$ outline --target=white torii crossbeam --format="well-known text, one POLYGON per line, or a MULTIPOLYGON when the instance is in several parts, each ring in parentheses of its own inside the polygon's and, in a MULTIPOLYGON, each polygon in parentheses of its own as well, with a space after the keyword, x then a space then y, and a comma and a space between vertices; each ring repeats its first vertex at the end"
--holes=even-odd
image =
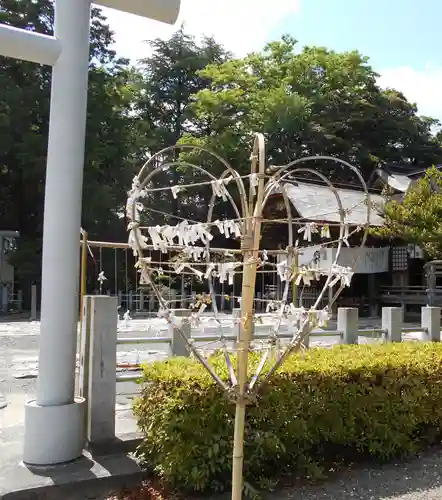
MULTIPOLYGON (((36 465, 48 465, 66 462, 81 457, 84 444, 85 400, 75 397, 75 377, 78 307, 79 246, 78 239, 81 217, 87 99, 91 1, 87 0, 55 0, 55 31, 53 37, 0 24, 0 55, 53 66, 44 212, 41 315, 41 327, 39 345, 39 362, 36 399, 26 403, 25 414, 24 463, 36 465)), ((97 4, 174 25, 179 13, 180 0, 97 0, 97 4)))

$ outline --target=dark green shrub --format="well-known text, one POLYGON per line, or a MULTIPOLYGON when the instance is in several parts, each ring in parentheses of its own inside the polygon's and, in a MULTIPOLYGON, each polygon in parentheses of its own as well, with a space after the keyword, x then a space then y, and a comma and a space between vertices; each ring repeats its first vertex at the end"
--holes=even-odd
MULTIPOLYGON (((430 342, 362 346, 339 346, 332 349, 311 349, 305 354, 292 356, 261 392, 256 404, 248 408, 246 433, 245 476, 253 483, 276 479, 286 472, 308 475, 326 459, 351 453, 383 459, 415 451, 430 429, 437 435, 442 425, 442 345, 430 342)), ((223 489, 229 486, 233 435, 234 407, 214 384, 202 366, 189 359, 176 358, 144 367, 142 397, 135 403, 135 413, 145 438, 138 452, 162 478, 179 488, 198 491, 223 489)), ((219 374, 227 375, 223 359, 211 359, 219 374)), ((257 357, 252 355, 251 364, 256 366, 257 357)))

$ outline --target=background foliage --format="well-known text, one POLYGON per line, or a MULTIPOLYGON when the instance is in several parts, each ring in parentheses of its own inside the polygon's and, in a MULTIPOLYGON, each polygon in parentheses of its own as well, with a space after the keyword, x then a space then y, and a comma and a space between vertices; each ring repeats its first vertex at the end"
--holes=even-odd
POLYGON ((372 230, 375 235, 393 240, 398 239, 419 245, 429 258, 436 259, 442 258, 442 174, 438 168, 432 167, 426 171, 424 176, 411 186, 403 198, 399 199, 390 198, 383 208, 385 224, 381 227, 372 230))
MULTIPOLYGON (((146 57, 139 62, 122 59, 112 50, 113 34, 99 9, 93 8, 92 18, 88 113, 82 224, 94 239, 121 241, 126 240, 125 221, 121 214, 131 179, 142 163, 155 152, 178 141, 188 141, 209 147, 229 159, 238 170, 247 171, 251 134, 256 130, 264 131, 269 144, 269 157, 272 164, 285 163, 299 156, 314 154, 330 154, 349 160, 361 168, 366 179, 380 162, 427 166, 441 161, 440 137, 433 136, 434 119, 418 116, 416 106, 394 89, 381 90, 367 58, 355 51, 340 53, 320 47, 300 47, 290 35, 269 44, 262 51, 237 59, 211 38, 196 40, 181 27, 169 40, 154 40, 146 45, 146 57)), ((15 262, 22 287, 27 292, 29 283, 40 279, 44 188, 51 75, 48 67, 0 57, 0 229, 16 230, 20 232, 15 262)), ((0 4, 0 22, 48 34, 53 32, 53 10, 51 0, 3 0, 0 4)), ((151 202, 161 211, 172 211, 178 214, 200 216, 206 207, 204 193, 187 196, 184 204, 157 195, 151 202)), ((333 170, 325 163, 317 166, 340 183, 352 183, 340 170, 333 170)), ((158 177, 157 182, 177 183, 181 177, 171 170, 166 176, 158 177)), ((215 172, 218 167, 207 158, 197 158, 199 162, 215 172)))

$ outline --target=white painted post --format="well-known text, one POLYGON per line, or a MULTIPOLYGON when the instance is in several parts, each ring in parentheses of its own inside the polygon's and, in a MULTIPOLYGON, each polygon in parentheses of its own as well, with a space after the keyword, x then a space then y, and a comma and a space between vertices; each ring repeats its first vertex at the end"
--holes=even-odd
POLYGON ((45 194, 43 238, 41 324, 39 344, 39 366, 36 400, 26 404, 25 427, 24 461, 38 466, 69 461, 81 456, 84 440, 84 399, 74 397, 78 310, 79 252, 79 232, 81 216, 88 77, 90 20, 91 0, 55 0, 55 36, 61 43, 63 49, 53 67, 45 194))
POLYGON ((118 298, 105 296, 89 296, 90 304, 90 342, 88 380, 87 384, 88 394, 88 410, 86 436, 88 443, 96 443, 115 439, 115 424, 117 349, 117 319, 115 313, 118 298))
MULTIPOLYGON (((171 346, 172 356, 179 356, 188 357, 190 353, 188 347, 182 337, 179 331, 170 324, 169 329, 171 335, 172 341, 171 346)), ((180 325, 180 330, 184 333, 187 338, 191 339, 191 325, 190 321, 191 311, 186 309, 177 309, 173 311, 175 317, 183 318, 180 325)))
POLYGON ((32 321, 36 321, 37 319, 37 305, 38 301, 37 292, 37 286, 32 284, 31 289, 31 313, 30 320, 32 321))
POLYGON ((337 331, 342 332, 342 344, 358 344, 358 339, 359 335, 358 332, 359 328, 358 309, 356 308, 338 308, 337 317, 337 331))
MULTIPOLYGON (((73 460, 81 455, 84 442, 83 416, 84 412, 84 399, 74 397, 75 377, 79 259, 78 235, 80 226, 86 116, 91 0, 55 0, 55 32, 53 37, 42 35, 0 24, 0 55, 12 57, 53 66, 47 167, 46 177, 43 238, 42 289, 39 369, 36 401, 27 402, 25 411, 24 462, 36 465, 49 465, 73 460)), ((103 5, 173 24, 179 14, 180 0, 97 0, 103 5)))
POLYGON ((422 307, 421 318, 421 325, 423 329, 426 329, 422 336, 422 340, 426 341, 439 342, 441 339, 441 324, 440 317, 441 311, 440 307, 422 307))
POLYGON ((403 311, 402 307, 382 307, 382 328, 386 333, 386 340, 390 342, 402 342, 402 333, 403 311))

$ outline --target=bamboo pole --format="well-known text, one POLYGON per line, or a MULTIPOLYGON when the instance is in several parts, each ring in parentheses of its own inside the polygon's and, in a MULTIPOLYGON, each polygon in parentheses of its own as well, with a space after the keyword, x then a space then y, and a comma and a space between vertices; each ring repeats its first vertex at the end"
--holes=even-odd
POLYGON ((247 231, 242 242, 244 269, 241 299, 241 317, 239 337, 237 345, 238 349, 237 362, 238 392, 236 405, 232 473, 232 500, 241 500, 243 488, 244 438, 248 380, 248 354, 252 336, 253 316, 257 263, 261 232, 261 217, 264 194, 265 164, 265 151, 264 138, 263 134, 256 134, 252 157, 252 174, 256 173, 258 164, 259 180, 256 201, 253 218, 247 222, 247 231))
MULTIPOLYGON (((129 249, 133 248, 127 243, 117 242, 104 242, 100 241, 88 240, 87 245, 91 248, 101 248, 125 249, 129 249)), ((214 248, 210 247, 210 252, 226 254, 226 253, 237 254, 243 254, 243 249, 218 248, 214 248)), ((273 250, 266 250, 268 255, 274 255, 278 254, 285 255, 289 252, 285 249, 273 250)), ((168 246, 168 250, 173 251, 181 251, 186 247, 176 245, 168 246)), ((152 245, 146 245, 145 250, 157 250, 157 248, 152 245)), ((82 240, 80 240, 80 244, 82 244, 82 240)), ((260 249, 259 252, 263 252, 260 249)))

